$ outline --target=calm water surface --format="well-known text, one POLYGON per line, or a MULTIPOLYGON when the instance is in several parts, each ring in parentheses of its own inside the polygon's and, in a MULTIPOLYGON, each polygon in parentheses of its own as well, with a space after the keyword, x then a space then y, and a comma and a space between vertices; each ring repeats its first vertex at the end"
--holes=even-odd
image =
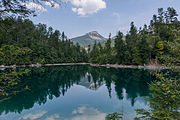
MULTIPOLYGON (((119 112, 123 113, 124 120, 132 120, 135 115, 135 109, 139 108, 143 108, 148 109, 148 103, 145 99, 145 97, 149 96, 148 83, 151 81, 152 77, 149 70, 137 69, 118 69, 101 67, 79 66, 61 66, 57 67, 52 67, 30 68, 25 68, 31 70, 28 74, 22 77, 21 78, 22 82, 17 86, 17 89, 27 88, 18 92, 8 96, 0 96, 0 120, 104 120, 106 115, 113 112, 119 112)), ((5 70, 0 72, 7 71, 5 70)))

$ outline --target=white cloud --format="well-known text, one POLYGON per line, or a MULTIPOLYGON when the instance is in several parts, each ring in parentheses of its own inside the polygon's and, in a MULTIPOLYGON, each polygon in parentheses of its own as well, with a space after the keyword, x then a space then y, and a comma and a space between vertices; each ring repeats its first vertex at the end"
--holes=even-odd
POLYGON ((55 114, 50 116, 49 116, 44 119, 47 120, 55 120, 61 117, 57 114, 55 114))
POLYGON ((88 14, 91 14, 96 13, 100 10, 106 8, 106 2, 103 0, 66 0, 68 1, 72 2, 71 3, 74 7, 73 6, 72 11, 78 14, 79 15, 84 16, 88 14))
POLYGON ((47 11, 42 5, 31 2, 27 4, 26 3, 26 7, 29 9, 34 9, 38 11, 44 11, 42 12, 47 11))
POLYGON ((74 12, 77 12, 77 8, 72 8, 73 13, 74 12))
POLYGON ((53 1, 47 1, 46 0, 45 5, 55 8, 59 8, 59 4, 58 4, 53 1))
POLYGON ((71 112, 73 113, 71 114, 76 115, 72 117, 71 120, 105 120, 106 114, 107 113, 103 113, 94 108, 89 108, 85 106, 80 106, 82 107, 79 107, 71 112))
POLYGON ((46 115, 47 111, 41 111, 41 112, 33 114, 32 113, 26 114, 21 118, 19 119, 28 120, 35 120, 41 118, 45 113, 46 115))

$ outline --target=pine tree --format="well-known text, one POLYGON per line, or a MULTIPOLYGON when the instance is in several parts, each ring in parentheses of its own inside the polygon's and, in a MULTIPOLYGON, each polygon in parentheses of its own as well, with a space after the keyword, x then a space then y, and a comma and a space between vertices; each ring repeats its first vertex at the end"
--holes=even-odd
POLYGON ((105 53, 107 54, 111 54, 111 34, 110 32, 108 40, 106 41, 104 49, 105 49, 105 53))
POLYGON ((115 48, 114 46, 116 53, 116 59, 117 63, 122 64, 124 64, 125 60, 125 56, 124 58, 125 52, 125 45, 123 39, 123 33, 122 33, 119 31, 115 39, 115 48))
POLYGON ((150 46, 147 41, 148 40, 147 36, 148 37, 147 29, 145 25, 144 28, 141 32, 139 39, 138 47, 139 49, 141 61, 141 65, 146 64, 148 64, 150 61, 150 47, 148 46, 150 46))
POLYGON ((136 47, 138 39, 137 29, 134 24, 134 22, 131 22, 131 25, 129 33, 126 37, 127 48, 126 46, 127 50, 126 56, 128 56, 127 61, 128 64, 132 64, 134 60, 135 61, 137 61, 132 59, 140 59, 138 58, 134 58, 137 57, 137 53, 139 58, 139 53, 136 52, 139 52, 138 48, 136 47))

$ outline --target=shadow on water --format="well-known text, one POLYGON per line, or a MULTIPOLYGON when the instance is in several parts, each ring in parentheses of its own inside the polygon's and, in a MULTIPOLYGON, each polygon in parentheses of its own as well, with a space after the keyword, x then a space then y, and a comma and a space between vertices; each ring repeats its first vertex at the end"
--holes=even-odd
MULTIPOLYGON (((57 98, 65 95, 68 90, 75 84, 77 84, 93 90, 96 90, 103 85, 106 86, 109 93, 109 97, 111 98, 112 84, 114 84, 116 94, 119 100, 123 99, 122 93, 125 88, 127 93, 127 98, 131 100, 131 105, 134 106, 135 98, 139 96, 149 96, 148 84, 153 78, 149 70, 137 69, 120 69, 100 67, 84 66, 59 66, 57 67, 52 67, 30 68, 25 68, 29 70, 28 74, 23 75, 19 77, 21 81, 14 87, 16 88, 8 92, 14 94, 2 95, 0 97, 0 114, 4 113, 7 114, 13 112, 17 113, 21 113, 23 110, 32 108, 35 103, 41 105, 46 103, 48 99, 52 100, 53 98, 57 98)), ((11 70, 0 71, 0 75, 4 72, 8 73, 11 70)), ((20 68, 16 69, 18 74, 20 68)))

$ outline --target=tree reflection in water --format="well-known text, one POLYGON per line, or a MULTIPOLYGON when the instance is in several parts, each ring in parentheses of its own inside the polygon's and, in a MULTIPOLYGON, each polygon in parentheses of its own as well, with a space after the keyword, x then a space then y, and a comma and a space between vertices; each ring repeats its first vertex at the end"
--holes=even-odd
MULTIPOLYGON (((110 99, 111 97, 111 84, 115 84, 115 90, 120 101, 123 99, 122 92, 123 88, 126 89, 128 99, 132 99, 131 100, 132 107, 134 104, 136 96, 149 96, 148 83, 151 81, 152 77, 149 70, 137 69, 120 69, 100 67, 82 66, 60 66, 56 67, 50 67, 32 68, 28 68, 29 74, 20 74, 24 76, 18 77, 22 80, 17 84, 13 87, 20 89, 23 89, 22 91, 15 94, 3 95, 0 96, 0 113, 1 115, 4 111, 6 114, 10 112, 21 113, 25 109, 29 109, 33 107, 36 102, 40 105, 46 103, 48 98, 52 99, 56 97, 64 96, 68 89, 70 89, 74 84, 78 84, 87 87, 87 88, 95 90, 102 85, 105 84, 109 92, 110 99), (24 89, 26 86, 28 86, 28 89, 24 89)), ((12 93, 17 90, 13 89, 10 89, 9 92, 12 93)), ((10 72, 5 70, 5 71, 1 71, 2 75, 5 72, 7 73, 10 72)), ((17 74, 20 70, 20 68, 16 70, 17 74)), ((25 71, 28 69, 23 69, 25 71)))

